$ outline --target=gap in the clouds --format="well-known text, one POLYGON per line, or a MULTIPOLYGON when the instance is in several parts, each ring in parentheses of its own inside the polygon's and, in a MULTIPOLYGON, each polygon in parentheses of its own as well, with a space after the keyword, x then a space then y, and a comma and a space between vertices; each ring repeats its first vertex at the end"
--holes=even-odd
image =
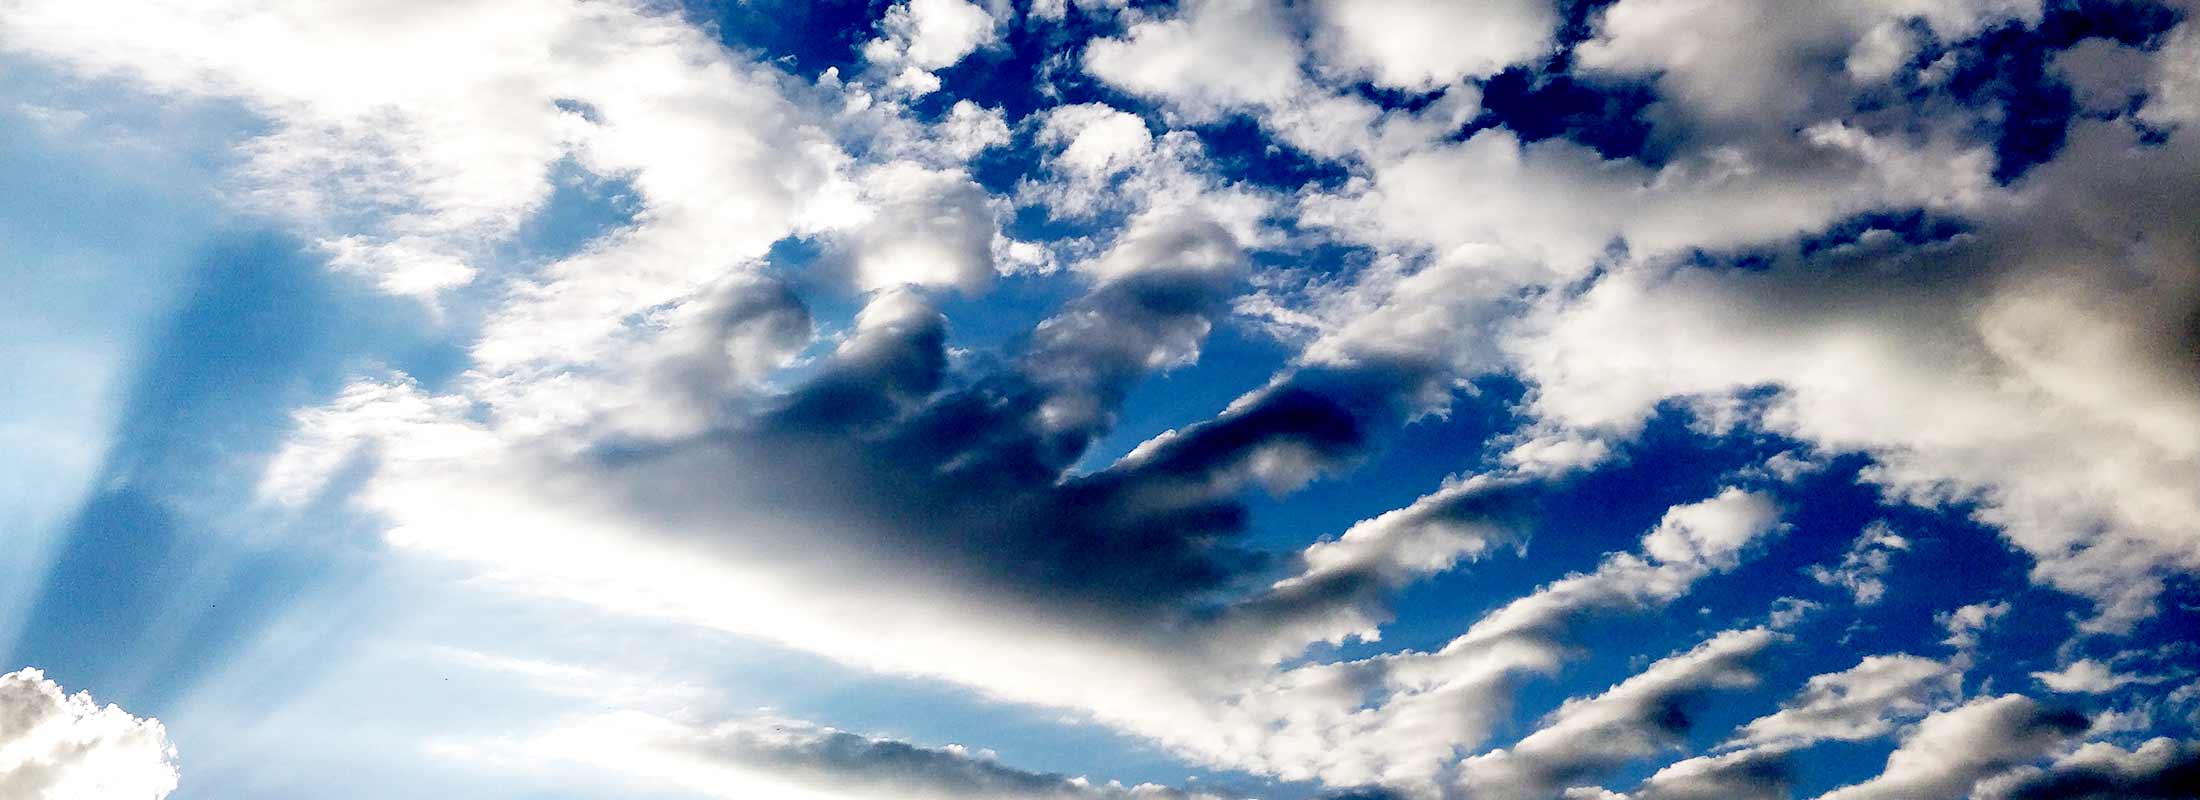
POLYGON ((2151 0, 2057 0, 2046 4, 2041 22, 2029 30, 2020 23, 2005 24, 1952 47, 1928 44, 1919 57, 1937 59, 1942 48, 1956 59, 1945 87, 1956 100, 1974 108, 1993 108, 1993 113, 1982 113, 1976 126, 1981 137, 1993 143, 1996 156, 1995 179, 2005 184, 2015 182, 2033 167, 2053 159, 2065 143, 2070 125, 2079 112, 2072 90, 2056 76, 2051 64, 2054 55, 2091 38, 2104 38, 2132 48, 2153 49, 2180 18, 2174 9, 2151 0))
POLYGON ((575 255, 603 235, 632 224, 642 209, 642 199, 630 180, 623 177, 597 175, 569 156, 554 163, 548 177, 553 189, 544 204, 522 222, 514 234, 494 255, 497 262, 525 266, 551 263, 575 255))
POLYGON ((875 34, 875 25, 892 0, 690 0, 686 9, 690 18, 712 30, 730 47, 757 53, 761 61, 771 62, 803 78, 813 79, 828 69, 839 68, 845 75, 860 67, 860 47, 875 34))
MULTIPOLYGON (((1519 419, 1515 410, 1526 388, 1511 377, 1492 375, 1475 380, 1466 390, 1455 392, 1447 413, 1420 418, 1397 430, 1376 432, 1379 445, 1364 462, 1281 497, 1257 492, 1246 499, 1252 516, 1248 545, 1276 552, 1295 552, 1321 539, 1338 537, 1357 522, 1409 505, 1416 499, 1439 489, 1447 478, 1478 471, 1486 466, 1490 438, 1513 427, 1519 419)), ((1393 644, 1386 638, 1384 650, 1393 644)))
POLYGON ((1092 442, 1072 472, 1087 473, 1105 468, 1141 443, 1163 433, 1214 418, 1234 400, 1262 386, 1291 359, 1292 349, 1256 331, 1247 329, 1240 319, 1228 318, 1219 321, 1203 345, 1197 362, 1154 373, 1134 387, 1117 411, 1114 426, 1092 442))
POLYGON ((1912 209, 1905 211, 1884 211, 1861 214, 1837 222, 1817 232, 1802 236, 1798 242, 1799 254, 1807 260, 1814 255, 1863 242, 1869 236, 1892 236, 1906 245, 1914 247, 1951 240, 1970 232, 1973 228, 1969 222, 1960 218, 1923 209, 1912 209))
POLYGON ((1562 72, 1548 72, 1536 67, 1514 66, 1484 81, 1481 112, 1454 136, 1463 140, 1485 130, 1499 128, 1511 131, 1525 143, 1560 138, 1591 148, 1606 159, 1634 159, 1655 168, 1670 155, 1659 146, 1645 112, 1657 98, 1648 84, 1615 80, 1590 82, 1562 72))
MULTIPOLYGON (((946 90, 937 94, 969 99, 980 104, 1003 109, 1011 123, 1049 107, 1099 101, 1123 110, 1153 116, 1153 107, 1109 87, 1084 71, 1082 64, 1083 49, 1093 39, 1121 32, 1114 12, 1088 13, 1072 1, 1061 20, 1043 20, 1028 16, 1028 3, 1016 3, 1019 12, 1003 22, 1001 42, 996 46, 978 50, 960 62, 937 72, 946 90)), ((1151 0, 1130 0, 1129 8, 1158 8, 1170 4, 1151 0)), ((927 97, 926 102, 938 104, 943 98, 927 97)))
POLYGON ((1853 742, 1836 740, 1821 742, 1790 754, 1790 776, 1792 797, 1803 798, 1816 797, 1835 788, 1861 782, 1879 774, 1898 745, 1896 737, 1891 736, 1870 740, 1853 742))
POLYGON ((1211 166, 1226 180, 1288 192, 1310 186, 1324 190, 1333 190, 1341 186, 1350 173, 1342 165, 1309 157, 1298 149, 1271 140, 1254 119, 1240 115, 1194 129, 1207 149, 1211 166))

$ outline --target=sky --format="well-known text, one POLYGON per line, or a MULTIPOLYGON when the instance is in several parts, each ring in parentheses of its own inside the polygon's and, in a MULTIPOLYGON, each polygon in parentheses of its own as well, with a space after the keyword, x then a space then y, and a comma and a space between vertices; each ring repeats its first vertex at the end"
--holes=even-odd
POLYGON ((1669 798, 2188 798, 2200 796, 2200 113, 2200 3, 2144 0, 1032 0, 0 0, 0 704, 0 800, 463 797, 856 800, 1657 800, 1669 798))

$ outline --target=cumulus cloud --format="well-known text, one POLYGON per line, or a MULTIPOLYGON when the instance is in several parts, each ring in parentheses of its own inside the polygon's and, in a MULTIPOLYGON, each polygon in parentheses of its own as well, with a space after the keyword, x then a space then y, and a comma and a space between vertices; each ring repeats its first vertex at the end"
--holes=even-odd
POLYGON ((1549 50, 1559 19, 1553 4, 1542 0, 1507 0, 1469 4, 1414 2, 1410 0, 1376 0, 1369 2, 1330 0, 1313 5, 1322 30, 1314 36, 1324 60, 1349 74, 1365 74, 1380 86, 1423 91, 1443 87, 1463 79, 1489 76, 1514 63, 1530 60, 1549 50))
POLYGON ((1000 35, 1001 21, 985 7, 963 0, 905 0, 888 8, 879 24, 880 37, 865 44, 862 53, 873 69, 881 71, 889 88, 917 96, 937 91, 941 82, 934 72, 954 65, 982 47, 995 43, 1000 35))
POLYGON ((873 211, 870 219, 853 227, 845 239, 847 269, 855 286, 867 290, 907 286, 945 285, 975 294, 988 285, 997 270, 993 256, 996 234, 995 210, 987 193, 964 173, 954 170, 934 170, 915 163, 898 161, 868 169, 858 176, 864 198, 873 211))
POLYGON ((1256 0, 1193 0, 1174 14, 1131 22, 1121 36, 1092 41, 1085 50, 1084 67, 1098 78, 1127 91, 1164 100, 1171 109, 1192 121, 1213 121, 1225 115, 1287 101, 1301 86, 1302 49, 1281 6, 1256 0))
POLYGON ((178 780, 177 754, 160 720, 135 717, 115 705, 99 706, 87 691, 70 695, 38 669, 23 669, 0 676, 0 796, 30 800, 92 800, 100 798, 159 800, 174 790, 178 780))

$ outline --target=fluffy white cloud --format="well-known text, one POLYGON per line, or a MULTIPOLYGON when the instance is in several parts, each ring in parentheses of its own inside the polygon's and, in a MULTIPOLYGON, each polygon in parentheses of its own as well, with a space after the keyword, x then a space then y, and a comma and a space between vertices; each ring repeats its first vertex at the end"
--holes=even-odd
POLYGON ((991 199, 985 190, 960 171, 930 169, 912 162, 895 162, 871 168, 856 176, 872 217, 854 227, 844 238, 852 281, 859 288, 871 290, 907 285, 941 285, 976 294, 988 285, 996 271, 993 255, 997 224, 991 199))
POLYGON ((0 676, 0 796, 25 800, 160 800, 174 790, 178 780, 177 755, 160 720, 136 717, 114 705, 99 706, 86 691, 71 695, 37 669, 23 669, 0 676))
POLYGON ((1668 563, 1699 563, 1716 568, 1731 568, 1738 562, 1741 549, 1761 537, 1777 517, 1777 510, 1767 496, 1729 487, 1710 500, 1669 510, 1656 529, 1643 539, 1644 551, 1658 561, 1668 563))
POLYGON ((915 95, 928 94, 939 89, 940 82, 934 71, 952 66, 981 48, 999 41, 1001 23, 991 11, 967 0, 907 0, 889 7, 880 23, 881 36, 866 44, 862 53, 873 69, 880 72, 889 88, 915 95))
POLYGON ((1212 121, 1226 114, 1284 102, 1302 87, 1301 46, 1282 7, 1262 0, 1194 0, 1170 16, 1137 20, 1118 37, 1092 41, 1085 50, 1084 67, 1095 76, 1124 90, 1165 101, 1172 110, 1193 122, 1212 121))
POLYGON ((5 48, 67 62, 87 74, 123 78, 156 93, 236 99, 271 121, 271 131, 238 149, 236 200, 242 206, 297 220, 304 232, 322 241, 341 268, 364 271, 392 291, 427 294, 474 279, 484 259, 549 197, 552 166, 569 157, 596 174, 630 177, 655 223, 626 250, 652 249, 648 256, 621 260, 635 296, 682 280, 678 265, 713 267, 755 256, 805 214, 833 176, 822 142, 790 123, 799 113, 779 96, 774 74, 729 59, 719 45, 679 19, 623 4, 473 2, 342 3, 283 9, 259 4, 16 3, 0 28, 5 48))

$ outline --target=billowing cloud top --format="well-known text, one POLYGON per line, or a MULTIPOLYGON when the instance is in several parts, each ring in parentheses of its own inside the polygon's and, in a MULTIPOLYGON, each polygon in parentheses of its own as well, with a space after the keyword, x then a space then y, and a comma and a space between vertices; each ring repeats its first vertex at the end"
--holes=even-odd
POLYGON ((0 506, 27 543, 2 564, 9 655, 168 722, 95 707, 28 668, 1 681, 0 797, 343 796, 328 774, 419 775, 405 792, 481 796, 1173 798, 2186 797, 2200 780, 2200 650, 2191 643, 2200 537, 2200 7, 2149 0, 1582 0, 668 2, 501 0, 310 3, 0 0, 0 170, 31 188, 0 204, 6 340, 33 377, 0 402, 0 439, 21 487, 0 506), (179 773, 167 731, 210 766, 179 773))

